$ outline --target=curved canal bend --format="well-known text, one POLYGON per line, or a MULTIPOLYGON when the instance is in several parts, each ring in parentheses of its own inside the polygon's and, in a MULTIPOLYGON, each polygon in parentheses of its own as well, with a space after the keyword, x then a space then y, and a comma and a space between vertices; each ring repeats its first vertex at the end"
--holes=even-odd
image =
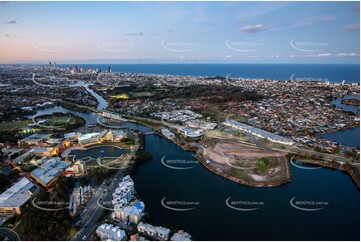
MULTIPOLYGON (((292 182, 281 187, 265 188, 258 188, 241 185, 225 179, 210 172, 193 158, 192 153, 183 150, 172 142, 156 135, 145 135, 145 151, 152 153, 154 158, 139 165, 133 176, 136 190, 146 205, 146 210, 155 224, 183 229, 192 235, 195 240, 359 240, 360 216, 360 198, 359 191, 349 176, 338 170, 333 170, 325 168, 311 170, 301 169, 291 165, 292 182), (318 201, 328 202, 320 210, 309 212, 296 209, 289 203, 293 198, 297 201, 318 201), (193 169, 180 170, 170 169, 162 164, 161 159, 167 154, 167 159, 192 161, 193 169), (184 202, 192 202, 197 204, 194 209, 185 211, 176 211, 165 208, 161 203, 162 200, 184 202), (246 203, 264 203, 258 209, 246 212, 232 209, 225 202, 230 201, 237 202, 236 207, 247 207, 246 203)), ((96 124, 97 114, 93 113, 83 113, 58 106, 38 111, 36 115, 57 112, 69 112, 84 118, 87 124, 96 124)), ((131 129, 149 132, 150 128, 134 123, 127 122, 123 124, 131 129)))

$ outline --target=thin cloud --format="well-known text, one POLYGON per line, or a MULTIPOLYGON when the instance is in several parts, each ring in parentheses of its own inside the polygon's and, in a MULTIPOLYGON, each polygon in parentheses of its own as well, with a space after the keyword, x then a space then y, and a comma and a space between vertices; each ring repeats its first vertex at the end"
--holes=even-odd
POLYGON ((289 4, 284 2, 280 2, 274 3, 276 2, 270 3, 264 2, 260 2, 250 9, 247 9, 238 15, 237 18, 240 19, 249 18, 263 15, 268 14, 282 8, 286 7, 289 4))
POLYGON ((300 22, 296 23, 295 27, 312 27, 316 25, 316 24, 323 23, 327 23, 331 22, 336 19, 335 18, 334 16, 319 16, 315 17, 311 17, 307 19, 300 22))
POLYGON ((242 26, 239 30, 240 32, 251 33, 256 33, 261 31, 264 30, 264 25, 262 24, 258 24, 254 25, 247 25, 243 27, 242 26))
POLYGON ((206 28, 208 29, 204 29, 199 32, 201 33, 207 33, 211 31, 211 28, 206 28))
POLYGON ((359 54, 352 52, 350 53, 334 53, 336 54, 328 53, 322 53, 309 55, 306 57, 314 57, 318 58, 317 57, 321 58, 326 57, 355 57, 359 56, 359 54))
POLYGON ((349 8, 348 10, 352 12, 359 12, 360 10, 360 6, 356 6, 356 7, 349 8))
POLYGON ((193 19, 192 18, 193 23, 197 24, 201 24, 209 22, 213 22, 217 20, 216 19, 214 16, 211 16, 207 15, 205 11, 203 10, 201 11, 200 11, 195 15, 193 19))
POLYGON ((272 31, 286 31, 297 28, 310 28, 314 27, 319 24, 325 23, 329 23, 335 20, 335 17, 333 16, 320 16, 316 17, 310 17, 306 19, 299 21, 294 24, 287 27, 279 28, 274 28, 270 30, 272 31))
POLYGON ((323 19, 324 22, 331 22, 335 20, 335 17, 333 16, 325 16, 323 19))
POLYGON ((140 32, 136 33, 130 33, 124 35, 131 36, 142 36, 145 34, 143 32, 140 32))
POLYGON ((311 27, 315 26, 316 22, 315 24, 315 21, 311 20, 305 20, 307 21, 300 22, 297 24, 295 25, 298 27, 311 27))
POLYGON ((360 29, 360 23, 356 23, 358 24, 354 24, 343 26, 342 29, 344 31, 359 31, 360 29))
POLYGON ((360 56, 356 53, 339 53, 335 55, 338 57, 355 57, 360 56))
POLYGON ((15 20, 11 20, 7 22, 5 23, 7 24, 17 24, 17 21, 15 20))

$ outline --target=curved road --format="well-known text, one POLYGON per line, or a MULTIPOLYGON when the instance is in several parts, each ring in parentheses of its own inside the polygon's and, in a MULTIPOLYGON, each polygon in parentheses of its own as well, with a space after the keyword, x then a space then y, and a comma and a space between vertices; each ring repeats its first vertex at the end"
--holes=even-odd
POLYGON ((18 234, 14 231, 10 229, 6 228, 0 227, 0 238, 1 240, 5 240, 5 239, 9 241, 19 241, 21 240, 18 234))

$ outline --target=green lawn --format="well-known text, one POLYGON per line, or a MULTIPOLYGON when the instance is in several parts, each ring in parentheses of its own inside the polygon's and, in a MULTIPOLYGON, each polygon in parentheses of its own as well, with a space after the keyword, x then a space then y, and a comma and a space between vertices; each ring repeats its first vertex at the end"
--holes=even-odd
POLYGON ((260 174, 267 170, 268 168, 272 167, 272 166, 277 159, 278 158, 272 157, 262 157, 264 158, 260 158, 256 163, 257 168, 256 168, 255 172, 258 174, 260 174))
POLYGON ((79 226, 73 226, 70 231, 68 236, 67 240, 71 240, 80 230, 82 228, 79 226))
POLYGON ((16 121, 10 122, 0 123, 0 131, 9 130, 16 128, 22 128, 27 127, 27 124, 31 121, 27 120, 22 120, 24 121, 16 121))

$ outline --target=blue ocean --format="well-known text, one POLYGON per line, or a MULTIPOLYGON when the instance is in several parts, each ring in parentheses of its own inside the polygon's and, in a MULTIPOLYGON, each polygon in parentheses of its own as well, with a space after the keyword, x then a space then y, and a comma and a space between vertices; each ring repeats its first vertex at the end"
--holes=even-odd
MULTIPOLYGON (((356 64, 76 64, 79 66, 84 68, 89 67, 98 68, 102 70, 107 70, 109 66, 113 72, 139 73, 154 74, 186 75, 195 76, 225 76, 229 75, 230 78, 241 77, 274 80, 297 80, 320 81, 341 82, 344 80, 347 82, 360 82, 360 66, 356 64)), ((59 67, 67 67, 71 64, 60 64, 59 67)))

